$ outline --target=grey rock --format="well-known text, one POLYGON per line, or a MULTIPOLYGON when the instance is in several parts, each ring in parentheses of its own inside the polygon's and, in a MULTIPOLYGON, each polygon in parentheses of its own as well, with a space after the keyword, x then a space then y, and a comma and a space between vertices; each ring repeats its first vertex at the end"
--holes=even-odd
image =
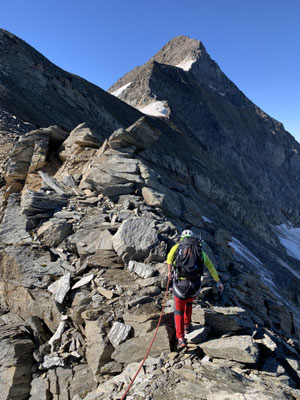
POLYGON ((211 357, 228 359, 244 363, 248 363, 252 364, 257 362, 259 357, 259 351, 258 347, 255 342, 251 336, 233 336, 219 339, 215 339, 201 344, 201 347, 206 354, 211 357))
POLYGON ((26 190, 22 193, 21 202, 22 212, 28 216, 33 216, 38 214, 53 215, 54 212, 63 207, 67 205, 67 200, 65 196, 60 196, 56 194, 51 195, 36 191, 30 190, 26 190))
POLYGON ((79 229, 72 235, 68 239, 69 247, 71 251, 76 251, 80 256, 93 254, 97 251, 102 250, 106 250, 108 251, 113 249, 113 237, 108 230, 103 230, 97 227, 95 229, 92 224, 91 226, 86 225, 79 229))
POLYGON ((120 322, 114 322, 114 323, 108 335, 108 337, 110 341, 115 348, 121 344, 122 343, 126 341, 129 336, 130 332, 132 328, 130 325, 126 325, 120 322))
POLYGON ((42 367, 45 369, 49 369, 53 367, 57 367, 59 366, 64 367, 65 365, 65 361, 60 357, 56 356, 46 355, 42 364, 42 367))
POLYGON ((102 331, 99 325, 99 321, 86 320, 85 335, 86 333, 86 356, 90 370, 91 370, 94 376, 97 376, 101 371, 101 367, 111 360, 111 354, 113 353, 114 349, 112 345, 105 342, 102 331))
POLYGON ((22 214, 20 204, 20 195, 16 194, 11 194, 8 200, 7 206, 0 226, 0 242, 3 242, 5 244, 11 244, 16 245, 28 243, 32 241, 30 234, 26 231, 26 227, 27 221, 26 217, 22 214))
POLYGON ((26 334, 18 327, 11 327, 7 326, 2 322, 0 325, 0 387, 1 399, 6 400, 15 400, 28 398, 30 392, 31 380, 31 372, 33 361, 32 354, 34 349, 34 345, 27 334, 26 334))
POLYGON ((49 380, 46 378, 37 377, 32 380, 31 385, 30 397, 29 400, 49 400, 50 395, 51 397, 49 380))
POLYGON ((56 247, 65 239, 72 234, 73 230, 72 228, 72 224, 62 220, 54 218, 50 219, 52 220, 47 221, 38 229, 37 234, 38 238, 40 239, 42 243, 49 247, 56 247))
POLYGON ((137 262, 133 260, 130 260, 128 265, 128 269, 133 272, 142 277, 143 278, 148 278, 152 277, 155 273, 155 270, 148 265, 144 263, 137 262))
POLYGON ((149 122, 145 117, 142 117, 130 127, 126 129, 120 129, 116 131, 110 136, 109 140, 109 144, 112 148, 127 147, 131 145, 135 147, 140 150, 148 148, 155 142, 159 139, 160 135, 160 131, 151 126, 149 122))
MULTIPOLYGON (((112 357, 115 361, 128 364, 139 361, 143 359, 145 354, 145 348, 147 348, 147 342, 149 345, 154 333, 150 332, 145 335, 146 336, 129 339, 117 348, 112 355, 112 357), (134 352, 131 350, 134 349, 134 352)), ((166 326, 161 326, 158 330, 157 336, 155 340, 151 350, 149 354, 152 357, 158 357, 163 352, 169 353, 171 350, 168 332, 166 326)))
POLYGON ((38 173, 41 178, 42 178, 43 184, 52 189, 58 194, 61 195, 65 195, 66 193, 66 191, 62 186, 56 179, 50 176, 47 173, 40 171, 38 173))
POLYGON ((91 130, 86 123, 79 124, 75 129, 74 128, 62 145, 62 147, 65 149, 60 152, 60 157, 63 161, 67 159, 73 155, 77 148, 83 148, 87 147, 92 148, 99 148, 101 145, 101 143, 97 137, 93 134, 91 130))
POLYGON ((238 307, 212 307, 209 309, 203 309, 196 307, 193 311, 192 320, 202 325, 209 326, 213 332, 217 334, 221 334, 227 332, 232 332, 253 327, 253 322, 249 318, 246 312, 242 308, 238 307))
POLYGON ((152 248, 158 244, 158 241, 154 227, 153 222, 145 218, 130 218, 122 223, 116 234, 113 236, 113 246, 116 253, 126 261, 133 259, 137 261, 145 259, 149 254, 152 248))
POLYGON ((200 326, 193 326, 192 331, 189 333, 185 335, 186 340, 189 342, 197 344, 205 341, 207 338, 210 331, 210 328, 205 326, 204 327, 200 326))

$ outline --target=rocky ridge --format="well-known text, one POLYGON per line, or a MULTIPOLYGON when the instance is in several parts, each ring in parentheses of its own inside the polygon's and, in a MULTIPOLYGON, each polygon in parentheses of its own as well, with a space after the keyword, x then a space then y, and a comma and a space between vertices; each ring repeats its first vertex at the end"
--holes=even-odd
MULTIPOLYGON (((169 292, 165 311, 154 346, 127 399, 270 399, 300 399, 300 382, 299 369, 300 356, 298 311, 299 303, 297 270, 299 261, 288 255, 269 225, 265 225, 244 200, 247 196, 241 182, 227 171, 220 173, 220 162, 197 142, 197 147, 191 132, 181 131, 172 120, 168 121, 138 114, 137 119, 122 127, 114 127, 103 136, 84 119, 70 133, 65 124, 40 128, 32 127, 20 135, 20 127, 10 128, 13 150, 3 162, 2 217, 0 228, 0 392, 5 400, 81 400, 120 399, 145 354, 154 332, 161 309, 166 280, 166 254, 183 228, 189 227, 202 237, 205 250, 216 266, 225 287, 225 293, 220 297, 208 274, 203 276, 201 293, 193 307, 193 330, 188 336, 189 346, 186 352, 174 352, 173 300, 169 292), (225 191, 224 185, 229 179, 231 184, 225 191), (182 150, 182 137, 187 142, 182 150)), ((184 52, 179 51, 174 63, 186 62, 184 52)), ((200 45, 199 52, 205 53, 204 46, 200 45)))

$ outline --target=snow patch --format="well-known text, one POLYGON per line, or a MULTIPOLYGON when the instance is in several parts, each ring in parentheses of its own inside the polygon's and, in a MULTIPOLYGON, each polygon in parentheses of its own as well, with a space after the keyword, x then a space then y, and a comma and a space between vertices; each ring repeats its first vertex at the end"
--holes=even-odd
POLYGON ((114 95, 115 97, 119 97, 123 91, 124 91, 130 86, 132 82, 130 82, 126 84, 110 94, 114 95))
POLYGON ((227 94, 223 92, 219 92, 219 93, 221 96, 225 96, 227 94))
POLYGON ((196 60, 197 59, 193 59, 191 60, 185 60, 176 65, 176 67, 180 68, 186 71, 189 71, 190 70, 192 65, 196 60))
POLYGON ((165 107, 165 102, 161 101, 157 101, 153 102, 144 107, 138 108, 138 110, 139 110, 145 114, 153 116, 166 116, 169 114, 169 110, 165 107))
POLYGON ((287 254, 292 257, 300 261, 300 228, 296 228, 291 225, 281 224, 282 225, 274 226, 273 228, 278 237, 280 242, 286 249, 287 254))
POLYGON ((206 217, 204 216, 202 216, 202 220, 205 222, 210 223, 212 223, 212 221, 206 217))

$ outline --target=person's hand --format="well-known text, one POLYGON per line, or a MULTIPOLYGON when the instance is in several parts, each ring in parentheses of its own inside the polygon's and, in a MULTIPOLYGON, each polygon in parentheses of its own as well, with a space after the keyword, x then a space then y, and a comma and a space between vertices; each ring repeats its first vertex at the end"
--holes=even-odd
POLYGON ((224 291, 224 287, 222 283, 220 282, 222 281, 218 281, 217 284, 218 291, 221 293, 224 291))

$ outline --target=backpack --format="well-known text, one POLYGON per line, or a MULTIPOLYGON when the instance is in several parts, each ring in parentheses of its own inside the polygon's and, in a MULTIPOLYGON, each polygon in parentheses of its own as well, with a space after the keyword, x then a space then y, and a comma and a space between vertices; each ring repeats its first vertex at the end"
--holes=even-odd
POLYGON ((174 264, 179 277, 191 278, 203 275, 203 267, 204 261, 202 253, 201 245, 198 239, 194 237, 185 237, 180 243, 177 249, 176 253, 175 262, 174 264))

